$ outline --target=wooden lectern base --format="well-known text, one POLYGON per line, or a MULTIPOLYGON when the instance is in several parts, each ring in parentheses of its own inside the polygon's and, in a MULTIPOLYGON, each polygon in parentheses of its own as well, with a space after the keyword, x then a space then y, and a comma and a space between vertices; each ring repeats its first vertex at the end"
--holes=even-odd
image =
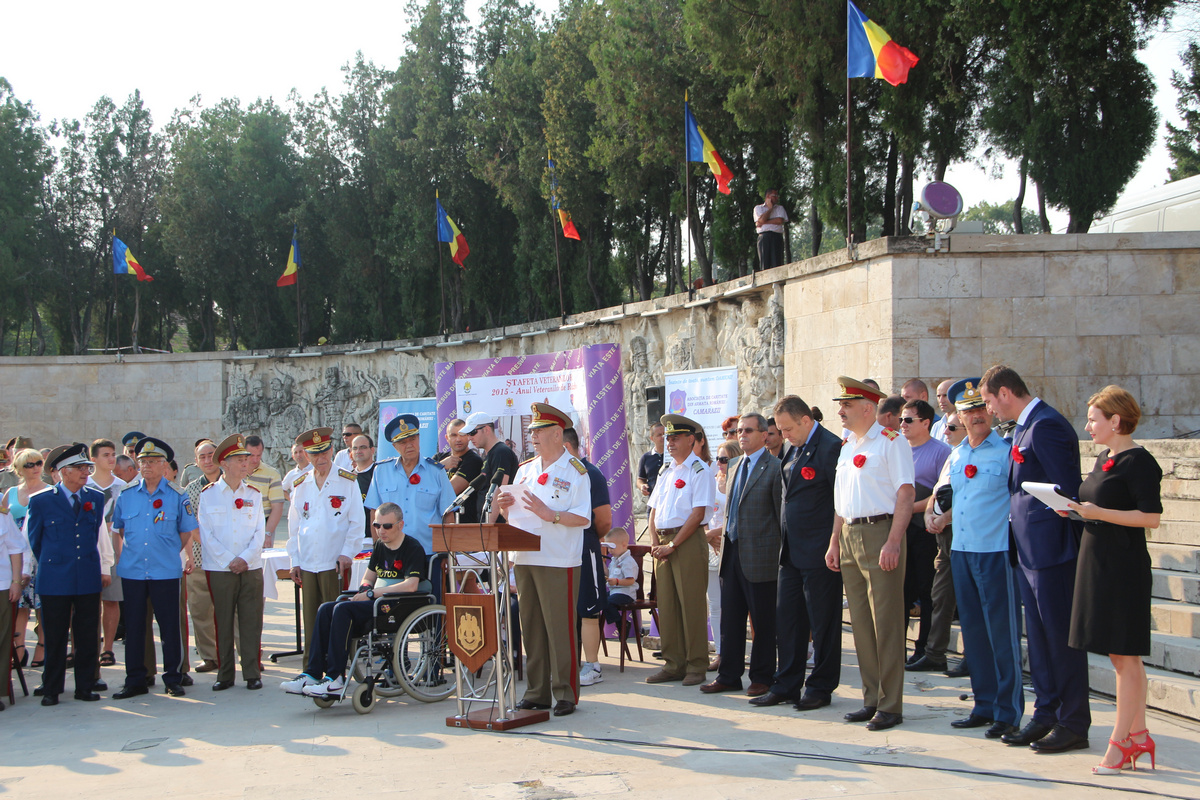
POLYGON ((461 728, 467 727, 472 729, 502 731, 548 721, 550 714, 548 710, 511 710, 504 719, 497 719, 500 713, 495 707, 469 712, 465 717, 451 716, 446 718, 446 726, 461 728))

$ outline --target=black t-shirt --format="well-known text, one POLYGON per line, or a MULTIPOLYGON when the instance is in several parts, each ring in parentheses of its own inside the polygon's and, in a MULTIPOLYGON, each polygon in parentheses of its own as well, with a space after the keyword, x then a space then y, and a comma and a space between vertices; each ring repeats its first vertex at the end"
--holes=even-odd
POLYGON ((651 450, 644 454, 639 461, 638 474, 638 478, 646 481, 652 494, 656 485, 659 473, 663 465, 664 454, 651 450))
POLYGON ((427 577, 427 562, 426 555, 420 543, 413 537, 406 535, 397 549, 391 549, 382 541, 376 542, 368 566, 369 570, 374 572, 378 579, 385 579, 394 583, 416 576, 420 581, 427 577))
MULTIPOLYGON (((497 472, 502 472, 508 479, 508 483, 512 484, 515 480, 515 474, 519 465, 517 457, 511 448, 499 440, 487 453, 483 463, 483 472, 487 475, 488 489, 497 472)), ((476 520, 482 519, 482 511, 487 491, 477 493, 476 514, 476 520)))
MULTIPOLYGON (((452 472, 448 472, 448 478, 460 477, 469 483, 475 479, 483 470, 483 462, 480 456, 472 449, 468 448, 461 458, 458 467, 452 472)), ((479 519, 479 504, 473 499, 477 496, 486 494, 487 486, 476 489, 475 495, 465 503, 463 511, 458 515, 458 523, 477 523, 479 519)))
MULTIPOLYGON (((377 464, 373 463, 367 470, 356 473, 356 479, 364 502, 377 464)), ((365 531, 364 536, 368 538, 372 536, 371 522, 368 514, 365 523, 365 531)))
MULTIPOLYGON (((607 483, 605 478, 598 468, 585 459, 580 459, 586 468, 590 483, 591 507, 593 511, 597 508, 606 505, 610 505, 610 498, 607 483)), ((589 527, 585 529, 585 536, 598 536, 596 529, 595 518, 593 514, 589 527)))

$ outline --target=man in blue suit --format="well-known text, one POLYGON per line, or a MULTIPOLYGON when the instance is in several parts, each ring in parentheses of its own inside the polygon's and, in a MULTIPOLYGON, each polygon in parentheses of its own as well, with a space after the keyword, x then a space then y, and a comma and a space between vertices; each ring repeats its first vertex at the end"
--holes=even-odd
POLYGON ((45 652, 45 663, 41 686, 42 706, 54 706, 64 689, 68 633, 73 634, 75 646, 74 657, 75 699, 94 702, 102 698, 92 690, 98 674, 100 591, 111 579, 107 571, 102 569, 98 542, 104 525, 104 494, 86 484, 93 467, 86 444, 76 443, 52 454, 47 467, 58 470, 62 481, 52 488, 30 496, 26 530, 38 567, 36 590, 41 597, 45 652))
POLYGON ((1090 717, 1086 652, 1067 646, 1080 531, 1075 523, 1058 515, 1022 489, 1023 481, 1056 484, 1071 497, 1078 497, 1081 475, 1078 435, 1062 414, 1030 394, 1022 378, 1010 367, 997 364, 983 375, 980 390, 987 407, 999 419, 1016 421, 1008 480, 1010 495, 1010 521, 1017 559, 1019 588, 1025 612, 1030 671, 1035 694, 1035 709, 1030 721, 1019 732, 1002 735, 1001 740, 1010 745, 1028 745, 1037 752, 1053 753, 1087 748, 1090 717))

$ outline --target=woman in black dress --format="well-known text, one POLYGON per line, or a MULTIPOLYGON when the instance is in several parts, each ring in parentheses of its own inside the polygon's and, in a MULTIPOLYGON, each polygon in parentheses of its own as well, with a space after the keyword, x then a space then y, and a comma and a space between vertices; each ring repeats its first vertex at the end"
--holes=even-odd
POLYGON ((1141 657, 1150 653, 1151 566, 1146 543, 1146 529, 1158 528, 1162 509, 1160 497, 1161 469, 1155 459, 1131 438, 1142 413, 1136 399, 1120 386, 1109 385, 1089 399, 1086 428, 1094 441, 1108 448, 1098 455, 1092 471, 1080 486, 1080 503, 1069 504, 1085 520, 1073 599, 1069 646, 1109 656, 1116 671, 1116 721, 1106 754, 1093 772, 1097 774, 1117 774, 1126 766, 1136 769, 1136 758, 1149 752, 1153 768, 1155 746, 1146 729, 1147 678, 1141 657))

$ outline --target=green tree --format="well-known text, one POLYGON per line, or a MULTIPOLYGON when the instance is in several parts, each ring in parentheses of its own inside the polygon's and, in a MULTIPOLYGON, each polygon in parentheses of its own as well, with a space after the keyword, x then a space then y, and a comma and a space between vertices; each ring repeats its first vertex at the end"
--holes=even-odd
MULTIPOLYGON (((1018 232, 1014 223, 1015 201, 1010 200, 1000 204, 993 204, 986 202, 981 202, 969 208, 960 215, 960 220, 969 221, 982 221, 985 234, 1014 234, 1018 232)), ((1034 229, 1038 224, 1037 213, 1026 210, 1022 212, 1023 228, 1034 229)))
POLYGON ((1168 122, 1167 148, 1172 160, 1172 165, 1168 170, 1168 180, 1175 181, 1200 173, 1200 46, 1193 40, 1182 55, 1185 72, 1172 70, 1171 84, 1179 94, 1176 105, 1182 120, 1182 128, 1168 122))

